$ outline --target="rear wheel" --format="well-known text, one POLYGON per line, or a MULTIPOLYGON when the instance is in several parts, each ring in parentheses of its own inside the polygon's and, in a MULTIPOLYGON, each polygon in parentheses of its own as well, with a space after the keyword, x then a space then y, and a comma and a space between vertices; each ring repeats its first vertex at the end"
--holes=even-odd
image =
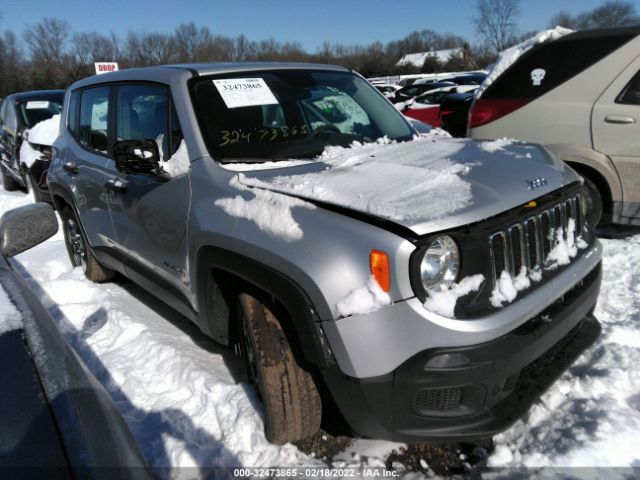
POLYGON ((244 293, 239 296, 240 332, 240 348, 247 364, 247 370, 251 381, 256 387, 265 407, 265 434, 268 441, 279 444, 296 441, 311 436, 319 430, 322 413, 321 399, 312 376, 297 363, 281 324, 270 308, 251 295, 244 293))
POLYGON ((0 173, 4 190, 9 191, 14 191, 20 189, 20 184, 14 179, 8 175, 4 167, 0 167, 0 173))
POLYGON ((115 275, 113 271, 101 266, 88 247, 86 240, 76 216, 70 207, 64 207, 60 213, 63 225, 63 231, 67 252, 71 262, 74 267, 81 267, 86 277, 93 282, 100 283, 110 280, 115 275))
POLYGON ((587 223, 591 228, 596 228, 601 221, 603 216, 603 200, 602 195, 595 183, 585 176, 583 176, 584 182, 583 187, 581 192, 584 197, 586 205, 586 212, 585 219, 587 223))

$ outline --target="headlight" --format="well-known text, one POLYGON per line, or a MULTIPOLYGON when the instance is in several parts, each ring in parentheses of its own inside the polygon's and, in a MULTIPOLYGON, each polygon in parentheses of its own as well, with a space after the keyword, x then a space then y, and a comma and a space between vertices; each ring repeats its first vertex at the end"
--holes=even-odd
POLYGON ((425 250, 420 266, 420 276, 424 289, 427 290, 442 286, 447 288, 453 284, 457 280, 459 269, 459 250, 454 240, 445 234, 432 240, 425 250))

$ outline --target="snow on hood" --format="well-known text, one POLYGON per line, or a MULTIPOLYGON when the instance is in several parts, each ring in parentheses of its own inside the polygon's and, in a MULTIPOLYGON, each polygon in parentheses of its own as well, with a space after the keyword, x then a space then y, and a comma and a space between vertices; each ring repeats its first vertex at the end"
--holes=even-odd
POLYGON ((480 87, 476 92, 475 97, 479 98, 494 81, 506 70, 512 65, 525 53, 538 44, 557 39, 574 31, 560 26, 558 26, 553 29, 542 31, 522 42, 501 52, 497 61, 480 87))
POLYGON ((257 171, 246 171, 237 179, 241 184, 344 207, 384 218, 411 229, 419 235, 461 225, 492 216, 550 192, 563 185, 565 168, 563 164, 549 156, 541 147, 519 142, 507 143, 498 151, 484 151, 484 142, 443 138, 433 135, 418 137, 411 142, 395 143, 383 140, 366 145, 356 144, 350 148, 328 147, 315 163, 285 168, 257 171), (527 181, 544 177, 546 184, 534 191, 529 190, 527 181))
POLYGON ((33 144, 51 146, 59 135, 60 117, 60 113, 46 120, 41 121, 29 130, 28 137, 28 141, 33 144))

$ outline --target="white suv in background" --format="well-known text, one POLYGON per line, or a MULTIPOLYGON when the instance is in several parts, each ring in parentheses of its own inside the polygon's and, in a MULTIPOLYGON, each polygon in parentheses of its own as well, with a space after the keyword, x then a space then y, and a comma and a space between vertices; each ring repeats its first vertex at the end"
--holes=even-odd
POLYGON ((640 27, 625 28, 571 33, 556 40, 540 43, 523 54, 476 98, 469 117, 469 136, 477 139, 512 138, 541 143, 584 176, 589 208, 587 219, 594 225, 602 220, 620 224, 640 225, 640 27))

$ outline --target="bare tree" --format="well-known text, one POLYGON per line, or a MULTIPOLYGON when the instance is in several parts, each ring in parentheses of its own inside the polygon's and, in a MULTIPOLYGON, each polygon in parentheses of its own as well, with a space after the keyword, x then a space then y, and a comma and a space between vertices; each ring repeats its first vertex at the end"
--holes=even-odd
POLYGON ((67 21, 54 18, 46 18, 41 22, 24 30, 23 38, 28 48, 33 59, 45 60, 55 62, 61 62, 65 51, 66 43, 69 38, 71 30, 69 23, 67 21))
POLYGON ((516 19, 519 13, 519 0, 477 0, 477 16, 473 20, 476 26, 476 31, 496 52, 500 52, 509 46, 516 32, 516 19))
POLYGON ((569 28, 579 30, 588 30, 604 28, 611 28, 628 26, 640 24, 640 18, 637 14, 635 5, 629 2, 613 0, 591 10, 582 13, 576 16, 573 16, 567 12, 562 11, 552 17, 550 24, 551 26, 560 25, 569 28))
POLYGON ((570 29, 576 29, 577 25, 576 18, 566 11, 561 11, 556 14, 552 16, 549 22, 549 28, 554 28, 557 26, 559 26, 570 29))

